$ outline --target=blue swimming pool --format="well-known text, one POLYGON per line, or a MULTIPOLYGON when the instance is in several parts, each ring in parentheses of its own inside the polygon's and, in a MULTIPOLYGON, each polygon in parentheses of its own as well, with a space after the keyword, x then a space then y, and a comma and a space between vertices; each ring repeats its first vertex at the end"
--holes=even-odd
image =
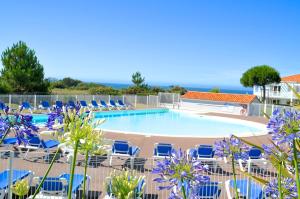
MULTIPOLYGON (((107 131, 118 132, 135 133, 147 135, 176 136, 216 137, 221 137, 233 134, 243 136, 259 135, 265 133, 265 129, 264 125, 240 120, 209 116, 204 116, 165 109, 152 109, 150 110, 131 110, 117 111, 95 112, 95 118, 98 119, 105 118, 106 122, 99 127, 100 128, 107 131)), ((38 115, 34 116, 35 122, 42 123, 46 121, 47 117, 46 115, 38 115)))

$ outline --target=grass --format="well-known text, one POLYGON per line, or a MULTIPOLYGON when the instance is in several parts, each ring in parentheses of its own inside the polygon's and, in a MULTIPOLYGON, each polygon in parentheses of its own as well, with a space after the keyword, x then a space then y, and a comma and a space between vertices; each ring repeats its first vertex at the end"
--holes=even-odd
POLYGON ((89 94, 88 90, 84 90, 68 89, 62 89, 54 88, 56 89, 52 89, 51 94, 58 95, 85 95, 89 94))

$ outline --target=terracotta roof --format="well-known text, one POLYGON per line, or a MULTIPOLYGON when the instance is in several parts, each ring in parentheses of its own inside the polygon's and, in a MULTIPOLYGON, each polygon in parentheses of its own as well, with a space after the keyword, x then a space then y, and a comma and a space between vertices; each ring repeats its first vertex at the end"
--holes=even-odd
POLYGON ((189 99, 195 99, 211 101, 218 101, 235 103, 248 104, 249 104, 256 99, 256 96, 254 95, 242 94, 235 94, 219 93, 201 92, 189 91, 183 95, 182 98, 189 99))
POLYGON ((284 77, 281 78, 281 81, 288 82, 293 82, 300 83, 300 74, 295 74, 297 75, 293 75, 284 77))

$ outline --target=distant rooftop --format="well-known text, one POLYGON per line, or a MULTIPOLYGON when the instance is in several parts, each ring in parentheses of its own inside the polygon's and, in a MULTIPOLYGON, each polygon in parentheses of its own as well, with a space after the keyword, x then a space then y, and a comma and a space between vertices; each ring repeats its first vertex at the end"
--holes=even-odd
POLYGON ((281 81, 286 82, 291 82, 300 83, 300 74, 295 74, 297 75, 293 75, 284 77, 281 78, 281 81))
POLYGON ((240 94, 236 94, 220 93, 202 92, 189 91, 183 95, 182 98, 189 99, 193 99, 211 101, 217 101, 235 103, 245 104, 249 104, 251 103, 255 100, 257 99, 256 95, 240 94))

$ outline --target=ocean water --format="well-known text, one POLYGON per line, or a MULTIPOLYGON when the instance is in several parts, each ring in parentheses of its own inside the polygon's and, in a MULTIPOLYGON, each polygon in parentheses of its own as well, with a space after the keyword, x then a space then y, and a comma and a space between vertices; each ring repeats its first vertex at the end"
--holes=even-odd
MULTIPOLYGON (((232 88, 221 87, 221 89, 220 89, 222 93, 226 93, 241 94, 253 94, 253 90, 249 88, 236 89, 232 88)), ((130 86, 131 86, 131 84, 113 83, 100 83, 100 84, 112 87, 112 88, 119 89, 126 88, 130 86)), ((187 90, 194 91, 208 92, 212 89, 213 85, 212 87, 185 87, 187 90)), ((169 88, 169 86, 162 85, 164 86, 154 85, 164 88, 169 88)))

